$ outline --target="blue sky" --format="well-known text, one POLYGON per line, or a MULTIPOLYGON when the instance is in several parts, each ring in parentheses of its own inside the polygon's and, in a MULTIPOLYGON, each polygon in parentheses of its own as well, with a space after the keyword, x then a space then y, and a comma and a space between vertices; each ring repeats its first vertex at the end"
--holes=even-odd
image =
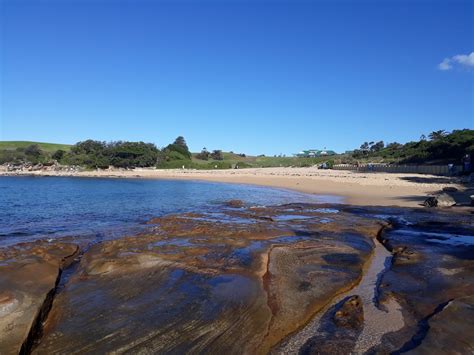
POLYGON ((163 146, 182 134, 193 151, 203 147, 255 154, 291 154, 305 148, 326 148, 341 151, 357 147, 364 141, 379 140, 405 142, 438 129, 474 128, 474 53, 474 7, 472 1, 385 0, 373 1, 114 1, 43 1, 1 0, 1 93, 0 140, 29 140, 70 143, 89 138, 101 140, 142 140, 163 146))

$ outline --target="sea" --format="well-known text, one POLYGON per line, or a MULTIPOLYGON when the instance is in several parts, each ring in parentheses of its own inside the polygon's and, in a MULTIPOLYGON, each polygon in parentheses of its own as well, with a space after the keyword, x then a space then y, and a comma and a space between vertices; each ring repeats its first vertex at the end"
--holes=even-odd
POLYGON ((117 178, 51 177, 20 177, 0 177, 0 247, 41 238, 52 238, 65 237, 88 238, 94 241, 106 240, 140 232, 146 227, 146 222, 155 217, 176 213, 213 211, 222 208, 226 201, 234 199, 242 200, 248 206, 274 205, 297 202, 316 203, 343 203, 342 198, 337 196, 304 194, 288 190, 247 185, 196 181, 117 178))

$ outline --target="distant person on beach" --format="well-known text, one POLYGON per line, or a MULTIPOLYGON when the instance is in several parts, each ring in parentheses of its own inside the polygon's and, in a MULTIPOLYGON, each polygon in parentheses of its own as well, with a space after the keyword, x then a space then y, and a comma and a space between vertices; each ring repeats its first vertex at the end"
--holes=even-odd
POLYGON ((455 168, 454 164, 450 163, 449 165, 448 163, 448 169, 449 175, 454 175, 455 173, 455 168))
POLYGON ((462 160, 463 164, 463 172, 471 172, 471 156, 470 154, 466 154, 463 158, 462 160))

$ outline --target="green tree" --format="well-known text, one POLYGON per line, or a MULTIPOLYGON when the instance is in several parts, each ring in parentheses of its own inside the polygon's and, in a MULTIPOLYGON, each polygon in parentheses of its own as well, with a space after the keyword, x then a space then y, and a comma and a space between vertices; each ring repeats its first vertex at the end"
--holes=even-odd
POLYGON ((201 152, 196 155, 196 158, 202 160, 206 160, 206 162, 209 158, 210 153, 208 151, 205 147, 201 150, 201 152))
POLYGON ((57 161, 61 161, 64 157, 66 153, 64 150, 58 149, 60 150, 56 150, 52 155, 52 159, 56 160, 57 161))
POLYGON ((213 150, 213 152, 211 154, 211 158, 215 160, 224 160, 223 155, 221 150, 213 150))
POLYGON ((165 155, 169 155, 170 152, 176 152, 180 154, 186 159, 191 159, 191 154, 187 148, 188 147, 183 147, 182 145, 174 144, 169 144, 168 146, 164 148, 163 152, 165 155))
POLYGON ((187 144, 183 136, 178 136, 175 140, 173 144, 178 145, 184 148, 188 151, 189 151, 187 144))
POLYGON ((42 154, 41 148, 36 144, 32 144, 25 148, 25 152, 24 150, 25 155, 26 155, 33 158, 38 159, 42 154))
POLYGON ((429 134, 429 138, 434 141, 439 140, 443 138, 447 135, 447 132, 444 130, 437 130, 439 131, 434 131, 429 134))
POLYGON ((384 147, 384 142, 382 141, 380 141, 376 143, 371 146, 370 149, 373 152, 377 152, 381 151, 384 147))

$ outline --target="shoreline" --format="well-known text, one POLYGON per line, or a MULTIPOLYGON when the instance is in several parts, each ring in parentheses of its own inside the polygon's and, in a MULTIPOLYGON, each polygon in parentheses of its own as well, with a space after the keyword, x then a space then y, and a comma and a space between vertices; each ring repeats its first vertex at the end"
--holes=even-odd
POLYGON ((463 189, 455 178, 420 174, 373 173, 362 173, 350 171, 332 170, 322 170, 315 168, 285 168, 257 168, 234 170, 201 170, 171 169, 167 170, 140 168, 132 170, 124 170, 116 169, 73 172, 53 171, 49 170, 12 172, 0 171, 0 176, 40 176, 65 177, 118 178, 133 178, 204 181, 224 183, 256 185, 289 190, 316 195, 329 195, 342 197, 346 204, 366 206, 370 205, 408 207, 421 207, 421 203, 430 195, 434 194, 447 187, 456 187, 459 191, 463 189))

